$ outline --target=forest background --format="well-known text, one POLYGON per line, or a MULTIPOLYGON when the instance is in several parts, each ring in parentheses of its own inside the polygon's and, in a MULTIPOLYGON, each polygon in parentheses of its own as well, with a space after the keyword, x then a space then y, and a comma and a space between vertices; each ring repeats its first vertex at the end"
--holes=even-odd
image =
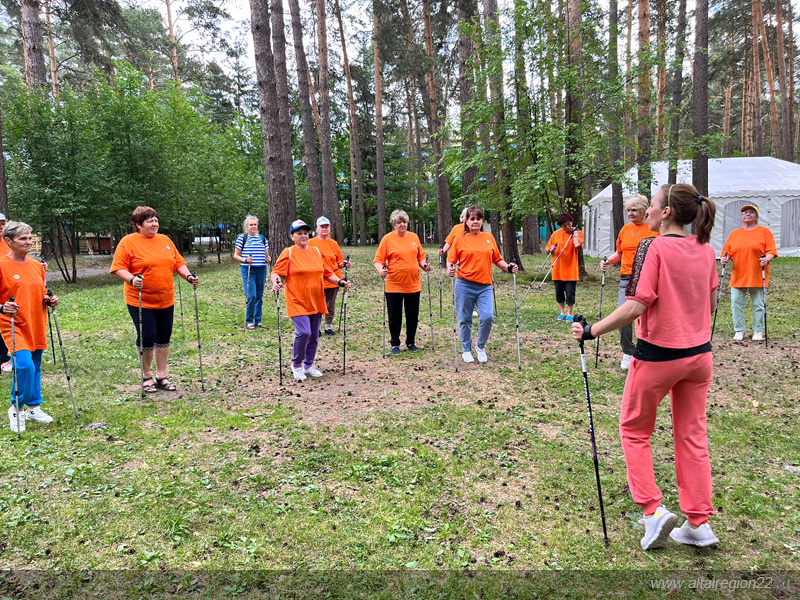
POLYGON ((159 210, 162 230, 188 251, 194 238, 224 222, 236 230, 246 213, 258 215, 276 253, 288 242, 288 223, 328 215, 337 241, 365 245, 387 233, 389 213, 399 207, 410 213, 412 231, 440 244, 465 205, 482 204, 507 259, 520 260, 516 231, 522 230, 522 253, 539 252, 541 225, 549 232, 558 213, 567 209, 577 217, 596 189, 614 183, 614 224, 622 227, 622 185, 627 169, 638 165, 638 186, 649 194, 651 160, 693 158, 693 184, 707 193, 707 157, 771 155, 795 162, 796 150, 794 10, 790 2, 629 0, 625 3, 570 0, 405 0, 359 1, 241 0, 0 0, 0 189, 0 212, 33 224, 67 281, 77 280, 78 235, 88 232, 111 234, 115 241, 130 230, 129 214, 136 205, 147 204, 159 210))

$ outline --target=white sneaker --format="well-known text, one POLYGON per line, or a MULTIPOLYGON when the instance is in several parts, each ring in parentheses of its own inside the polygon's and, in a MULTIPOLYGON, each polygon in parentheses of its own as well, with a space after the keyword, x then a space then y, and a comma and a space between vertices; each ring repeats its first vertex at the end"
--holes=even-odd
POLYGON ((639 522, 645 524, 645 534, 641 541, 641 545, 644 550, 650 550, 665 547, 670 533, 673 529, 677 521, 677 516, 670 512, 661 504, 653 515, 640 519, 639 522))
POLYGON ((53 422, 53 417, 46 413, 37 405, 29 408, 25 411, 27 420, 43 423, 49 423, 53 422))
POLYGON ((472 363, 474 362, 474 358, 470 350, 462 353, 462 360, 466 363, 472 363))
POLYGON ((688 519, 681 528, 671 530, 670 537, 675 541, 684 544, 700 547, 706 547, 720 543, 719 539, 715 536, 708 523, 705 523, 695 528, 691 527, 688 519))
POLYGON ((303 368, 304 367, 300 367, 296 368, 292 367, 292 371, 294 379, 298 381, 305 381, 307 378, 303 368))
POLYGON ((763 332, 759 331, 755 331, 752 337, 752 341, 764 341, 763 332))
POLYGON ((475 347, 478 360, 481 363, 486 363, 488 360, 487 353, 486 355, 485 349, 486 348, 482 349, 477 346, 475 347))
POLYGON ((744 332, 742 331, 736 331, 734 337, 734 341, 743 341, 744 337, 744 332))
POLYGON ((632 355, 627 354, 623 354, 623 357, 621 362, 620 365, 621 370, 627 371, 629 368, 632 357, 632 355))
POLYGON ((312 366, 308 368, 304 368, 304 374, 313 378, 318 378, 323 376, 323 372, 316 367, 317 366, 312 365, 312 366))
POLYGON ((17 413, 15 408, 12 404, 8 411, 10 428, 14 433, 21 433, 25 431, 26 427, 26 412, 28 411, 22 410, 19 413, 19 428, 17 428, 17 413))

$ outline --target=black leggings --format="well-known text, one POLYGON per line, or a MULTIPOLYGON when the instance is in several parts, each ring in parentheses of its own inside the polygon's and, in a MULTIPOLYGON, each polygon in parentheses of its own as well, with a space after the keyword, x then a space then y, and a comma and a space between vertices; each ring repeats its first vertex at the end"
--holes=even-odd
MULTIPOLYGON (((144 352, 152 351, 156 347, 169 347, 173 324, 174 309, 174 305, 167 308, 161 309, 156 309, 142 308, 143 343, 142 348, 144 352)), ((131 317, 137 333, 136 346, 139 347, 139 310, 138 306, 127 305, 131 317)))
POLYGON ((398 347, 400 344, 400 334, 402 323, 403 307, 405 303, 406 327, 406 345, 409 346, 415 343, 415 339, 418 323, 420 299, 420 292, 412 293, 389 293, 385 293, 386 298, 390 335, 391 339, 390 343, 392 347, 398 347))

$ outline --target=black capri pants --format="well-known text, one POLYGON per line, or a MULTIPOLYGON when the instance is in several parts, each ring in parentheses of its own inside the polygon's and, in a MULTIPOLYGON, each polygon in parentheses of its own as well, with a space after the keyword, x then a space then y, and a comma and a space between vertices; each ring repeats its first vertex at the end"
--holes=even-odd
POLYGON ((409 293, 395 293, 385 292, 386 299, 390 334, 390 343, 392 347, 400 346, 400 335, 402 324, 403 307, 405 307, 406 325, 406 346, 414 345, 418 324, 420 297, 421 292, 409 293))
POLYGON ((559 305, 565 303, 569 306, 573 306, 575 303, 576 281, 570 281, 554 280, 554 283, 556 295, 556 301, 559 305))
MULTIPOLYGON (((157 347, 169 347, 173 327, 174 309, 174 305, 167 308, 159 309, 142 308, 142 327, 143 331, 142 350, 145 352, 152 351, 157 347)), ((131 317, 137 333, 136 346, 139 347, 139 310, 138 306, 127 305, 131 317)))

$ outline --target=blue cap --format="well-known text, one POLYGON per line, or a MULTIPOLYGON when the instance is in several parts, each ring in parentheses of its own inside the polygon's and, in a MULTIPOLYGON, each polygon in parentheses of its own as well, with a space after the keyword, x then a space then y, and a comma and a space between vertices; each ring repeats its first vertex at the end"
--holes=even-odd
POLYGON ((322 216, 317 219, 316 223, 317 227, 324 225, 331 225, 331 223, 329 219, 323 216, 322 216))
POLYGON ((299 229, 305 228, 310 232, 312 228, 303 221, 298 219, 293 222, 290 227, 290 235, 299 229))

